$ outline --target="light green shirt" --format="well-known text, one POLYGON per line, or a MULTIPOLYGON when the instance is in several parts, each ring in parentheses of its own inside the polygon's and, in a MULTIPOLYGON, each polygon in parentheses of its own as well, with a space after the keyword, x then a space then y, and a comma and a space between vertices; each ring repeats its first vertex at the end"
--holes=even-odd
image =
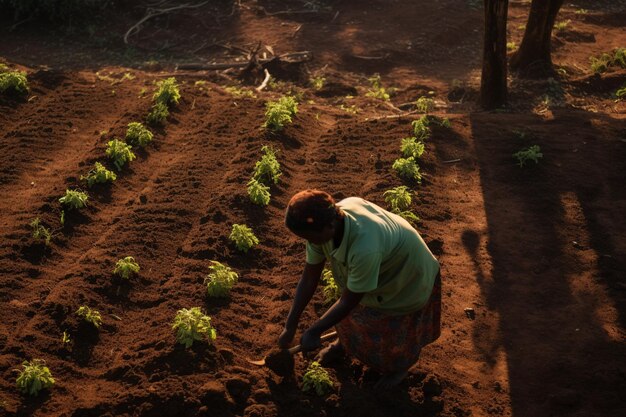
POLYGON ((439 270, 439 264, 419 234, 405 219, 361 198, 351 197, 336 203, 345 214, 344 235, 339 247, 335 248, 332 239, 321 246, 307 242, 306 249, 306 262, 310 264, 318 264, 329 260, 337 286, 343 289, 347 288, 354 293, 366 293, 360 304, 391 314, 404 314, 421 309, 427 302, 430 296, 435 278, 439 270))

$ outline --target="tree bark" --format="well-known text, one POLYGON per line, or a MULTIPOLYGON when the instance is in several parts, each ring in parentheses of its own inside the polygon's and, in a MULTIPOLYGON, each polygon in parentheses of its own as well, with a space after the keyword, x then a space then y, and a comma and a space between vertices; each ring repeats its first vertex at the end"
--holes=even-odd
POLYGON ((484 0, 485 19, 484 34, 483 61, 481 81, 481 90, 480 101, 483 108, 488 109, 492 109, 504 106, 507 101, 507 69, 506 28, 507 22, 508 0, 484 0))
POLYGON ((511 58, 511 69, 516 71, 523 77, 539 78, 553 75, 553 67, 551 57, 551 41, 552 29, 555 23, 556 17, 564 1, 562 0, 532 0, 530 11, 523 39, 518 50, 511 58))

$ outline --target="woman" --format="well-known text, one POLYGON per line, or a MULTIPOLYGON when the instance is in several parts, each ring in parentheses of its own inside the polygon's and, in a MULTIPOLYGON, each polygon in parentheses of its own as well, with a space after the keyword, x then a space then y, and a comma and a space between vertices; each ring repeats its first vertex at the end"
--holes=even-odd
POLYGON ((391 387, 404 379, 410 367, 418 360, 421 348, 437 339, 440 334, 440 314, 441 296, 439 264, 415 229, 403 218, 361 198, 351 197, 336 203, 329 194, 318 190, 305 190, 293 196, 287 207, 285 222, 290 231, 306 241, 306 262, 284 330, 279 338, 279 347, 286 348, 293 340, 301 314, 311 299, 318 285, 325 263, 329 261, 336 283, 342 289, 341 297, 326 312, 323 316, 301 335, 301 344, 304 351, 319 348, 321 334, 335 325, 340 339, 319 353, 321 361, 347 352, 383 374, 377 386, 383 388, 391 387))

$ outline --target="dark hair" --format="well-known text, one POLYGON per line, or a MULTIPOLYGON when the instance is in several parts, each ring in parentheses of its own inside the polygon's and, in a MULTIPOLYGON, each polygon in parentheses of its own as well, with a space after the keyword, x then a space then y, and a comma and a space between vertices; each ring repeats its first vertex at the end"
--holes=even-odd
POLYGON ((294 232, 311 231, 321 231, 324 227, 332 225, 334 220, 343 216, 342 210, 335 205, 335 201, 329 193, 314 189, 307 189, 294 195, 289 202, 286 210, 285 221, 287 228, 294 232))

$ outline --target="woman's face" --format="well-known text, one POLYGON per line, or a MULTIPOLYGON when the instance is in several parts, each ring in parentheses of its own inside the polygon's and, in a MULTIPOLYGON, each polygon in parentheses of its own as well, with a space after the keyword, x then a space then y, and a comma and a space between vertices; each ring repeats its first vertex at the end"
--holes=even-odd
POLYGON ((335 230, 334 226, 328 225, 330 226, 325 226, 322 230, 318 231, 308 231, 292 232, 297 236, 308 241, 309 242, 318 245, 324 244, 333 238, 335 230))

